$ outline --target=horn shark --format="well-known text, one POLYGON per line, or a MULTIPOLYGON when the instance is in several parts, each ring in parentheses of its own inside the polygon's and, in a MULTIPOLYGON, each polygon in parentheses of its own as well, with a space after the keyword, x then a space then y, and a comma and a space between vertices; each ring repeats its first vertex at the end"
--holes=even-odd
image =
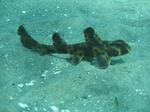
POLYGON ((91 58, 92 64, 100 68, 106 68, 110 65, 111 59, 111 57, 119 56, 124 55, 130 52, 131 50, 130 46, 124 41, 122 40, 109 41, 105 41, 101 40, 99 36, 95 33, 94 29, 91 27, 86 28, 83 32, 84 34, 85 42, 73 44, 68 44, 62 39, 58 33, 55 33, 52 35, 53 45, 48 45, 42 44, 37 41, 31 37, 24 27, 23 25, 20 25, 18 29, 18 35, 20 36, 20 40, 23 46, 31 50, 40 50, 40 54, 42 55, 56 53, 65 54, 69 54, 70 56, 70 61, 72 65, 75 65, 81 62, 82 59, 87 58, 91 58))

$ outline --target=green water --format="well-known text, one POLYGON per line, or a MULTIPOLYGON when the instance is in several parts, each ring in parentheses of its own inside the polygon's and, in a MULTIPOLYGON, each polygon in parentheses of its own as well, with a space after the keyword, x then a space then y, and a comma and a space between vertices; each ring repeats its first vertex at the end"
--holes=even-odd
POLYGON ((2 112, 149 112, 150 108, 150 49, 150 0, 100 0, 81 0, 37 0, 0 0, 0 64, 0 110, 2 112), (41 56, 37 53, 29 50, 25 48, 21 45, 19 36, 17 34, 17 29, 20 24, 24 24, 24 25, 32 37, 42 43, 47 44, 52 44, 51 37, 54 32, 59 32, 67 43, 75 43, 84 42, 83 30, 89 26, 93 27, 102 40, 112 40, 121 39, 127 42, 131 48, 131 52, 128 54, 123 56, 112 58, 113 61, 120 62, 119 59, 123 63, 116 63, 115 65, 111 65, 106 69, 99 69, 91 65, 90 62, 84 61, 75 66, 71 65, 66 59, 70 56, 58 54, 41 56))

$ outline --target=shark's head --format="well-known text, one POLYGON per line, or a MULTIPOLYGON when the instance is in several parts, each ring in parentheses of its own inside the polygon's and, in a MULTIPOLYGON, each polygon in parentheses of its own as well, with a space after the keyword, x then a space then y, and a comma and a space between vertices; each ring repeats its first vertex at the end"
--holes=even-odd
POLYGON ((131 50, 130 46, 124 41, 122 40, 116 40, 112 42, 111 42, 108 48, 108 52, 110 56, 118 56, 126 54, 130 52, 131 50))

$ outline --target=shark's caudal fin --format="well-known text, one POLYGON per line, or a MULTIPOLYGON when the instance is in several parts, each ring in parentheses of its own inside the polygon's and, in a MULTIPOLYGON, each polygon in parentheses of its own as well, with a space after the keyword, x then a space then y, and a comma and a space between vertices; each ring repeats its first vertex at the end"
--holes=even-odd
POLYGON ((18 35, 20 36, 20 40, 23 46, 29 49, 34 50, 38 48, 40 48, 41 45, 35 40, 31 37, 23 26, 24 25, 20 25, 18 29, 18 35))
POLYGON ((20 37, 20 40, 23 46, 26 48, 33 50, 39 50, 40 51, 40 55, 42 55, 54 53, 56 52, 53 46, 49 45, 41 44, 35 40, 30 36, 26 30, 23 25, 20 25, 17 32, 20 37))

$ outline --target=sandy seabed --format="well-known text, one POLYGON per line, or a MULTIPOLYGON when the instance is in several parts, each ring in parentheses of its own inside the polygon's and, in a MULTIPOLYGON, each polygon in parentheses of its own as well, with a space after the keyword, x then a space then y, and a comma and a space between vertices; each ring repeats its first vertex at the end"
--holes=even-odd
POLYGON ((92 2, 94 0, 56 0, 35 0, 29 0, 27 1, 21 0, 0 0, 0 55, 0 101, 0 111, 3 112, 77 112, 149 112, 150 108, 150 38, 150 0, 100 0, 102 1, 96 0, 92 2), (68 43, 75 43, 84 42, 83 30, 91 25, 96 31, 102 40, 112 40, 121 39, 127 42, 131 47, 131 52, 126 55, 112 58, 113 61, 123 63, 116 63, 115 65, 111 65, 106 69, 100 69, 91 65, 90 62, 84 61, 75 66, 71 65, 66 59, 70 55, 65 55, 57 54, 41 56, 37 53, 29 50, 23 47, 17 34, 17 29, 20 24, 24 24, 24 25, 32 37, 38 41, 45 44, 52 44, 51 37, 54 32, 58 32, 63 35, 62 38, 68 43))

